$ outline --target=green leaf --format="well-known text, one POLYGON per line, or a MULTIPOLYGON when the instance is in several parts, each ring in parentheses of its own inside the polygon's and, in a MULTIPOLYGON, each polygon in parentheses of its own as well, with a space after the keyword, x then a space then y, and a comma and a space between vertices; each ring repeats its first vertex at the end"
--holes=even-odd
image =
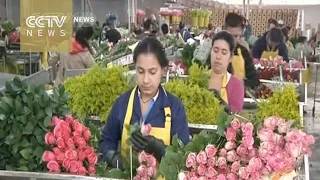
POLYGON ((119 179, 124 178, 124 173, 119 169, 114 168, 116 169, 111 169, 111 170, 107 172, 107 177, 112 178, 119 179))
POLYGON ((43 130, 39 128, 35 128, 33 133, 36 137, 38 135, 43 135, 44 133, 44 131, 43 130))
POLYGON ((44 150, 44 147, 43 146, 40 146, 36 147, 36 148, 33 153, 33 155, 39 158, 41 158, 43 154, 44 150))
POLYGON ((0 120, 2 121, 6 119, 6 116, 4 114, 0 114, 0 120))
POLYGON ((25 135, 32 134, 35 126, 33 124, 30 120, 25 127, 23 129, 22 133, 25 135))
POLYGON ((13 80, 13 84, 17 87, 19 87, 19 88, 23 86, 23 84, 19 77, 16 76, 13 80))
POLYGON ((52 117, 52 114, 53 112, 51 107, 46 107, 45 110, 46 115, 52 117))
POLYGON ((46 114, 44 110, 40 109, 37 113, 36 118, 37 116, 37 120, 42 121, 43 121, 46 116, 46 114))
POLYGON ((14 103, 15 111, 16 112, 18 112, 18 114, 22 114, 23 111, 22 100, 19 96, 15 99, 14 103))
POLYGON ((16 118, 20 121, 18 122, 21 122, 22 124, 26 124, 28 120, 26 115, 23 115, 16 118))
POLYGON ((2 103, 3 102, 6 103, 9 107, 13 107, 13 99, 9 97, 5 97, 7 96, 1 98, 2 103))
POLYGON ((51 117, 53 116, 47 116, 44 120, 44 122, 43 124, 45 125, 43 126, 47 128, 51 126, 51 117))
POLYGON ((28 148, 21 150, 20 153, 23 158, 27 160, 29 160, 30 159, 33 152, 33 149, 31 148, 28 148))

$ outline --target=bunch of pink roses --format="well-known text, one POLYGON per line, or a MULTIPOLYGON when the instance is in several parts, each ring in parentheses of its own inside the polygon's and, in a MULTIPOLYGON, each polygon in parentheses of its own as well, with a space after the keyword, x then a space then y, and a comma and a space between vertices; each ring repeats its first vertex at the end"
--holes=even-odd
POLYGON ((206 146, 205 150, 198 153, 190 152, 187 157, 186 164, 187 171, 179 173, 179 180, 242 180, 246 179, 253 180, 257 180, 261 179, 265 176, 271 175, 276 172, 290 169, 294 170, 296 163, 297 157, 306 154, 310 155, 311 153, 310 146, 315 143, 313 136, 307 134, 300 130, 292 130, 287 122, 282 119, 274 117, 265 118, 263 126, 259 130, 256 136, 253 124, 249 122, 247 123, 241 123, 238 119, 234 119, 226 130, 225 135, 226 142, 223 147, 217 148, 217 146, 210 144, 206 146), (254 144, 257 139, 260 139, 260 144, 254 144))
MULTIPOLYGON (((156 166, 157 162, 154 156, 146 153, 147 152, 143 151, 139 153, 138 158, 139 164, 140 164, 136 171, 137 173, 135 177, 134 176, 134 180, 148 180, 152 179, 156 177, 157 171, 156 166)), ((143 136, 147 136, 150 135, 152 128, 151 124, 141 125, 141 133, 143 136)))
POLYGON ((96 171, 96 165, 98 158, 93 148, 88 145, 91 137, 91 133, 89 129, 82 124, 79 120, 75 119, 70 115, 63 120, 57 117, 53 117, 51 123, 52 121, 53 132, 48 132, 45 136, 45 143, 51 148, 43 153, 42 159, 47 165, 49 172, 63 172, 75 174, 80 175, 95 175, 96 171))

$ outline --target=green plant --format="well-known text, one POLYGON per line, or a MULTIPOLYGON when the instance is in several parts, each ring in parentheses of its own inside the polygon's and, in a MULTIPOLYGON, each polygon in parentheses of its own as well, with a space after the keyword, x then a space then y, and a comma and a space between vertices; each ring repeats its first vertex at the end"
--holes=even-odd
POLYGON ((6 82, 6 90, 3 97, 1 98, 0 107, 0 169, 3 170, 28 171, 28 172, 43 171, 45 167, 41 162, 42 155, 45 149, 44 140, 45 133, 49 131, 52 116, 63 116, 70 113, 70 112, 67 106, 67 101, 69 97, 62 86, 58 89, 54 89, 53 94, 48 95, 44 87, 32 84, 28 85, 17 77, 10 81, 6 82))
POLYGON ((195 49, 196 49, 196 45, 185 44, 182 50, 181 51, 181 56, 183 57, 181 57, 185 65, 189 68, 192 64, 193 57, 195 49))
POLYGON ((188 119, 188 122, 192 123, 201 124, 216 124, 216 117, 219 112, 223 111, 223 107, 220 104, 219 100, 209 91, 205 88, 201 88, 196 84, 185 83, 182 79, 177 79, 166 83, 165 88, 170 92, 177 96, 181 100, 185 107, 188 119))
POLYGON ((193 63, 188 70, 189 71, 188 82, 190 84, 194 84, 199 85, 199 87, 207 89, 208 87, 209 80, 210 76, 208 67, 206 66, 201 66, 196 63, 193 63))
POLYGON ((287 120, 294 120, 295 122, 294 124, 299 126, 301 118, 299 112, 299 108, 298 103, 299 105, 298 96, 299 96, 297 92, 295 87, 292 85, 288 85, 284 86, 283 90, 274 90, 272 96, 266 99, 266 101, 261 101, 263 102, 258 103, 258 107, 257 118, 261 120, 262 120, 267 117, 276 116, 280 117, 287 120))
POLYGON ((72 111, 74 113, 81 118, 84 118, 88 116, 100 116, 101 121, 105 121, 116 99, 123 93, 128 90, 129 90, 130 86, 127 82, 127 77, 125 74, 129 70, 123 67, 103 68, 99 66, 96 66, 91 69, 85 74, 81 76, 74 77, 66 80, 65 83, 66 90, 71 93, 71 98, 68 104, 72 111))

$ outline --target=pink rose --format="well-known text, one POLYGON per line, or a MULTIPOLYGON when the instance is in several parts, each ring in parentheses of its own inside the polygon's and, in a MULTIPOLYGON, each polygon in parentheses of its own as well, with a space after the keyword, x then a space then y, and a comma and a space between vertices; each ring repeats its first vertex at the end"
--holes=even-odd
POLYGON ((94 153, 93 153, 89 155, 88 156, 87 158, 90 165, 95 165, 97 162, 98 158, 96 154, 94 153))
POLYGON ((240 161, 235 161, 237 162, 233 162, 231 166, 231 172, 235 173, 236 174, 237 174, 240 168, 240 161))
POLYGON ((241 167, 239 170, 239 175, 241 179, 248 179, 250 174, 249 174, 248 170, 244 167, 241 167))
POLYGON ((64 157, 64 152, 62 152, 58 147, 54 147, 56 148, 53 148, 53 151, 56 157, 56 159, 58 162, 62 162, 64 160, 65 156, 64 157))
POLYGON ((225 133, 226 138, 228 141, 232 141, 236 140, 237 131, 233 128, 232 127, 228 127, 225 133))
POLYGON ((226 158, 228 162, 234 162, 238 160, 237 154, 233 149, 232 151, 228 151, 227 154, 227 158, 226 158))
POLYGON ((220 148, 219 155, 219 156, 226 157, 227 155, 227 150, 223 148, 221 150, 220 148))
POLYGON ((276 144, 283 145, 284 143, 284 137, 282 135, 275 133, 273 135, 273 142, 276 144))
POLYGON ((67 150, 65 153, 65 157, 70 160, 77 160, 78 156, 77 158, 77 152, 74 150, 67 150))
POLYGON ((199 180, 199 178, 197 177, 191 177, 190 180, 199 180))
POLYGON ((53 161, 49 161, 47 165, 47 167, 49 170, 49 172, 55 173, 60 172, 60 167, 58 163, 56 161, 52 160, 53 161))
POLYGON ((269 142, 273 140, 273 134, 274 134, 272 130, 271 129, 263 128, 258 131, 258 136, 261 141, 265 142, 269 142))
POLYGON ((188 168, 193 167, 196 163, 196 153, 189 153, 186 161, 186 167, 188 168))
POLYGON ((141 164, 147 161, 147 158, 148 154, 144 151, 143 151, 139 153, 138 160, 140 164, 141 164))
POLYGON ((245 144, 240 144, 240 146, 238 146, 237 150, 237 154, 240 156, 244 156, 248 155, 248 149, 243 145, 245 144))
POLYGON ((84 128, 83 134, 83 138, 88 142, 89 141, 91 137, 91 133, 89 129, 88 128, 84 128))
POLYGON ((184 172, 180 172, 178 175, 178 180, 186 180, 190 178, 187 178, 186 174, 184 172))
POLYGON ((71 126, 74 120, 72 116, 73 115, 66 115, 65 120, 66 123, 70 126, 71 126))
POLYGON ((82 133, 83 129, 83 125, 77 120, 74 120, 72 124, 72 127, 74 131, 82 133))
POLYGON ((306 146, 310 146, 316 143, 315 142, 314 136, 310 135, 307 135, 302 138, 304 139, 303 142, 305 145, 306 146))
POLYGON ((267 117, 269 118, 265 118, 263 124, 264 122, 264 127, 269 129, 274 130, 274 129, 276 125, 274 124, 276 121, 274 117, 267 117))
POLYGON ((84 161, 87 156, 84 150, 83 149, 79 149, 81 150, 78 150, 78 160, 80 161, 84 161))
POLYGON ((207 168, 206 176, 209 178, 214 178, 218 173, 214 167, 210 166, 207 168))
POLYGON ((77 173, 78 170, 80 166, 79 162, 75 160, 71 160, 73 161, 70 161, 70 165, 69 170, 70 173, 77 173))
POLYGON ((217 180, 227 180, 225 175, 224 174, 220 174, 217 176, 217 180))
POLYGON ((142 177, 146 177, 148 174, 148 170, 146 166, 144 165, 140 165, 137 169, 137 175, 140 175, 142 177))
POLYGON ((71 161, 69 159, 65 158, 62 163, 62 166, 68 171, 69 170, 71 161))
POLYGON ((82 137, 82 132, 76 131, 75 131, 71 134, 73 134, 74 138, 78 138, 82 137))
POLYGON ((80 148, 86 147, 87 145, 87 143, 84 138, 77 138, 77 141, 75 141, 77 146, 80 148))
POLYGON ((288 132, 290 128, 288 124, 285 122, 280 124, 279 124, 278 128, 278 132, 281 134, 286 133, 288 132))
POLYGON ((288 142, 290 143, 286 143, 285 148, 288 153, 292 156, 296 158, 300 157, 302 151, 303 145, 301 142, 288 142))
POLYGON ((70 133, 66 131, 62 132, 62 137, 64 141, 68 141, 70 138, 70 133))
POLYGON ((248 174, 253 174, 257 172, 256 169, 255 165, 249 164, 246 168, 246 170, 250 173, 248 174))
POLYGON ((63 136, 62 132, 63 134, 62 128, 59 126, 58 126, 60 123, 54 128, 53 133, 56 138, 60 138, 63 136))
POLYGON ((253 130, 254 128, 252 123, 249 122, 241 125, 242 126, 241 129, 244 137, 245 136, 252 136, 253 134, 253 130))
POLYGON ((288 132, 285 137, 285 140, 289 142, 294 142, 301 141, 303 140, 303 136, 301 134, 298 130, 294 130, 289 132, 288 132))
POLYGON ((51 125, 53 126, 55 126, 62 120, 57 117, 55 115, 53 118, 52 116, 51 125))
POLYGON ((259 152, 257 148, 252 148, 254 149, 249 150, 248 154, 249 158, 256 157, 259 155, 259 152))
POLYGON ((157 162, 154 156, 152 155, 148 155, 147 158, 147 162, 148 166, 155 167, 157 162))
POLYGON ((133 180, 141 180, 143 178, 139 175, 135 175, 137 176, 134 176, 133 180))
POLYGON ((236 145, 235 141, 227 141, 224 147, 227 151, 229 151, 235 149, 237 145, 236 145))
POLYGON ((217 160, 216 165, 219 167, 225 167, 227 165, 227 161, 225 157, 219 157, 217 160))
POLYGON ((238 120, 240 119, 234 118, 231 123, 231 127, 236 130, 238 130, 241 126, 241 122, 238 120))
POLYGON ((211 158, 215 156, 217 152, 217 148, 213 145, 210 144, 206 146, 205 150, 207 157, 207 158, 211 158))
POLYGON ((228 179, 226 180, 238 180, 238 176, 234 173, 228 173, 226 178, 228 179))
POLYGON ((201 164, 200 164, 197 169, 197 171, 198 175, 203 176, 206 174, 207 170, 205 165, 201 164))
POLYGON ((42 156, 42 161, 46 162, 53 161, 57 158, 56 157, 54 153, 50 151, 44 151, 43 155, 42 156))
POLYGON ((146 125, 142 125, 141 129, 141 133, 143 136, 147 136, 150 135, 151 130, 152 128, 151 124, 144 124, 146 125))
POLYGON ((78 168, 77 175, 80 175, 85 176, 87 172, 85 167, 83 166, 81 166, 78 168))
POLYGON ((85 147, 85 150, 84 150, 86 154, 86 155, 90 155, 90 154, 94 153, 94 149, 91 147, 85 147))
POLYGON ((68 138, 70 139, 67 139, 66 144, 69 150, 70 149, 74 149, 75 147, 75 146, 74 142, 72 138, 68 138))
POLYGON ((96 172, 96 170, 95 166, 92 166, 92 165, 88 167, 88 173, 90 176, 94 176, 96 172))
POLYGON ((64 149, 66 147, 65 140, 64 142, 63 138, 59 137, 58 139, 57 137, 56 143, 59 149, 64 149))
POLYGON ((207 157, 205 152, 203 151, 201 151, 196 157, 196 161, 200 164, 206 164, 207 162, 207 157))
POLYGON ((216 161, 215 157, 211 157, 213 158, 208 158, 207 161, 207 166, 211 167, 215 167, 216 161))
POLYGON ((45 143, 48 145, 53 145, 55 142, 55 138, 53 134, 54 133, 49 132, 45 134, 45 143))
POLYGON ((261 168, 262 170, 263 164, 260 158, 256 157, 252 158, 249 160, 249 165, 251 165, 255 167, 255 170, 259 171, 261 168))
POLYGON ((149 177, 155 177, 157 173, 156 167, 154 166, 149 167, 147 169, 147 173, 149 177))
POLYGON ((242 137, 242 142, 247 149, 250 150, 253 148, 254 140, 255 139, 251 136, 252 137, 248 136, 244 136, 246 137, 242 137))

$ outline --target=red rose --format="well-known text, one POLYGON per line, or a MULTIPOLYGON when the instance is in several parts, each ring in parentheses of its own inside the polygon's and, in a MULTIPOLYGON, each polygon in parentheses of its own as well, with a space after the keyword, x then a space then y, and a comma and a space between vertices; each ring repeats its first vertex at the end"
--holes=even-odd
POLYGON ((59 137, 59 139, 58 137, 56 143, 59 149, 64 149, 66 147, 65 140, 64 142, 63 138, 59 137))
POLYGON ((53 134, 54 133, 49 132, 47 134, 46 132, 45 139, 45 143, 48 145, 53 145, 55 142, 55 138, 53 134))
POLYGON ((94 176, 96 172, 95 166, 89 166, 88 169, 88 173, 90 176, 94 176))
POLYGON ((70 126, 71 126, 73 122, 73 118, 72 115, 66 115, 65 120, 66 123, 70 126))
POLYGON ((77 175, 80 175, 85 176, 87 171, 85 170, 87 169, 83 166, 81 166, 78 168, 77 175))
POLYGON ((70 160, 76 160, 77 158, 77 152, 74 150, 67 150, 65 153, 65 157, 70 160))
POLYGON ((72 127, 74 131, 82 133, 83 127, 83 126, 78 120, 74 120, 72 124, 72 127))
POLYGON ((69 170, 71 161, 69 159, 65 158, 63 161, 62 166, 68 171, 69 170))
POLYGON ((83 138, 88 142, 89 141, 91 137, 91 133, 89 129, 88 128, 84 128, 83 134, 83 138))
POLYGON ((51 125, 53 126, 55 126, 62 120, 57 117, 55 115, 53 118, 52 116, 51 125))
POLYGON ((84 151, 85 151, 86 155, 90 155, 90 154, 94 153, 94 149, 91 147, 86 147, 84 151))
POLYGON ((85 159, 87 156, 84 150, 80 149, 78 152, 78 159, 81 161, 85 160, 85 159))
POLYGON ((53 173, 60 172, 60 168, 59 164, 55 161, 49 161, 47 165, 47 167, 49 170, 49 172, 55 172, 53 173))
POLYGON ((54 159, 56 158, 54 153, 50 151, 45 151, 42 156, 42 161, 47 162, 56 160, 54 159))
POLYGON ((74 149, 75 147, 75 146, 74 142, 72 138, 69 138, 66 142, 68 149, 74 149))
POLYGON ((88 159, 89 164, 94 165, 97 163, 98 158, 96 154, 95 153, 91 153, 93 154, 88 155, 87 159, 88 159))
POLYGON ((88 146, 87 145, 87 144, 84 138, 78 138, 76 142, 75 141, 76 145, 80 148, 88 146))
POLYGON ((71 162, 70 160, 70 165, 69 172, 72 173, 76 173, 78 171, 79 167, 79 165, 78 161, 72 160, 71 162))

